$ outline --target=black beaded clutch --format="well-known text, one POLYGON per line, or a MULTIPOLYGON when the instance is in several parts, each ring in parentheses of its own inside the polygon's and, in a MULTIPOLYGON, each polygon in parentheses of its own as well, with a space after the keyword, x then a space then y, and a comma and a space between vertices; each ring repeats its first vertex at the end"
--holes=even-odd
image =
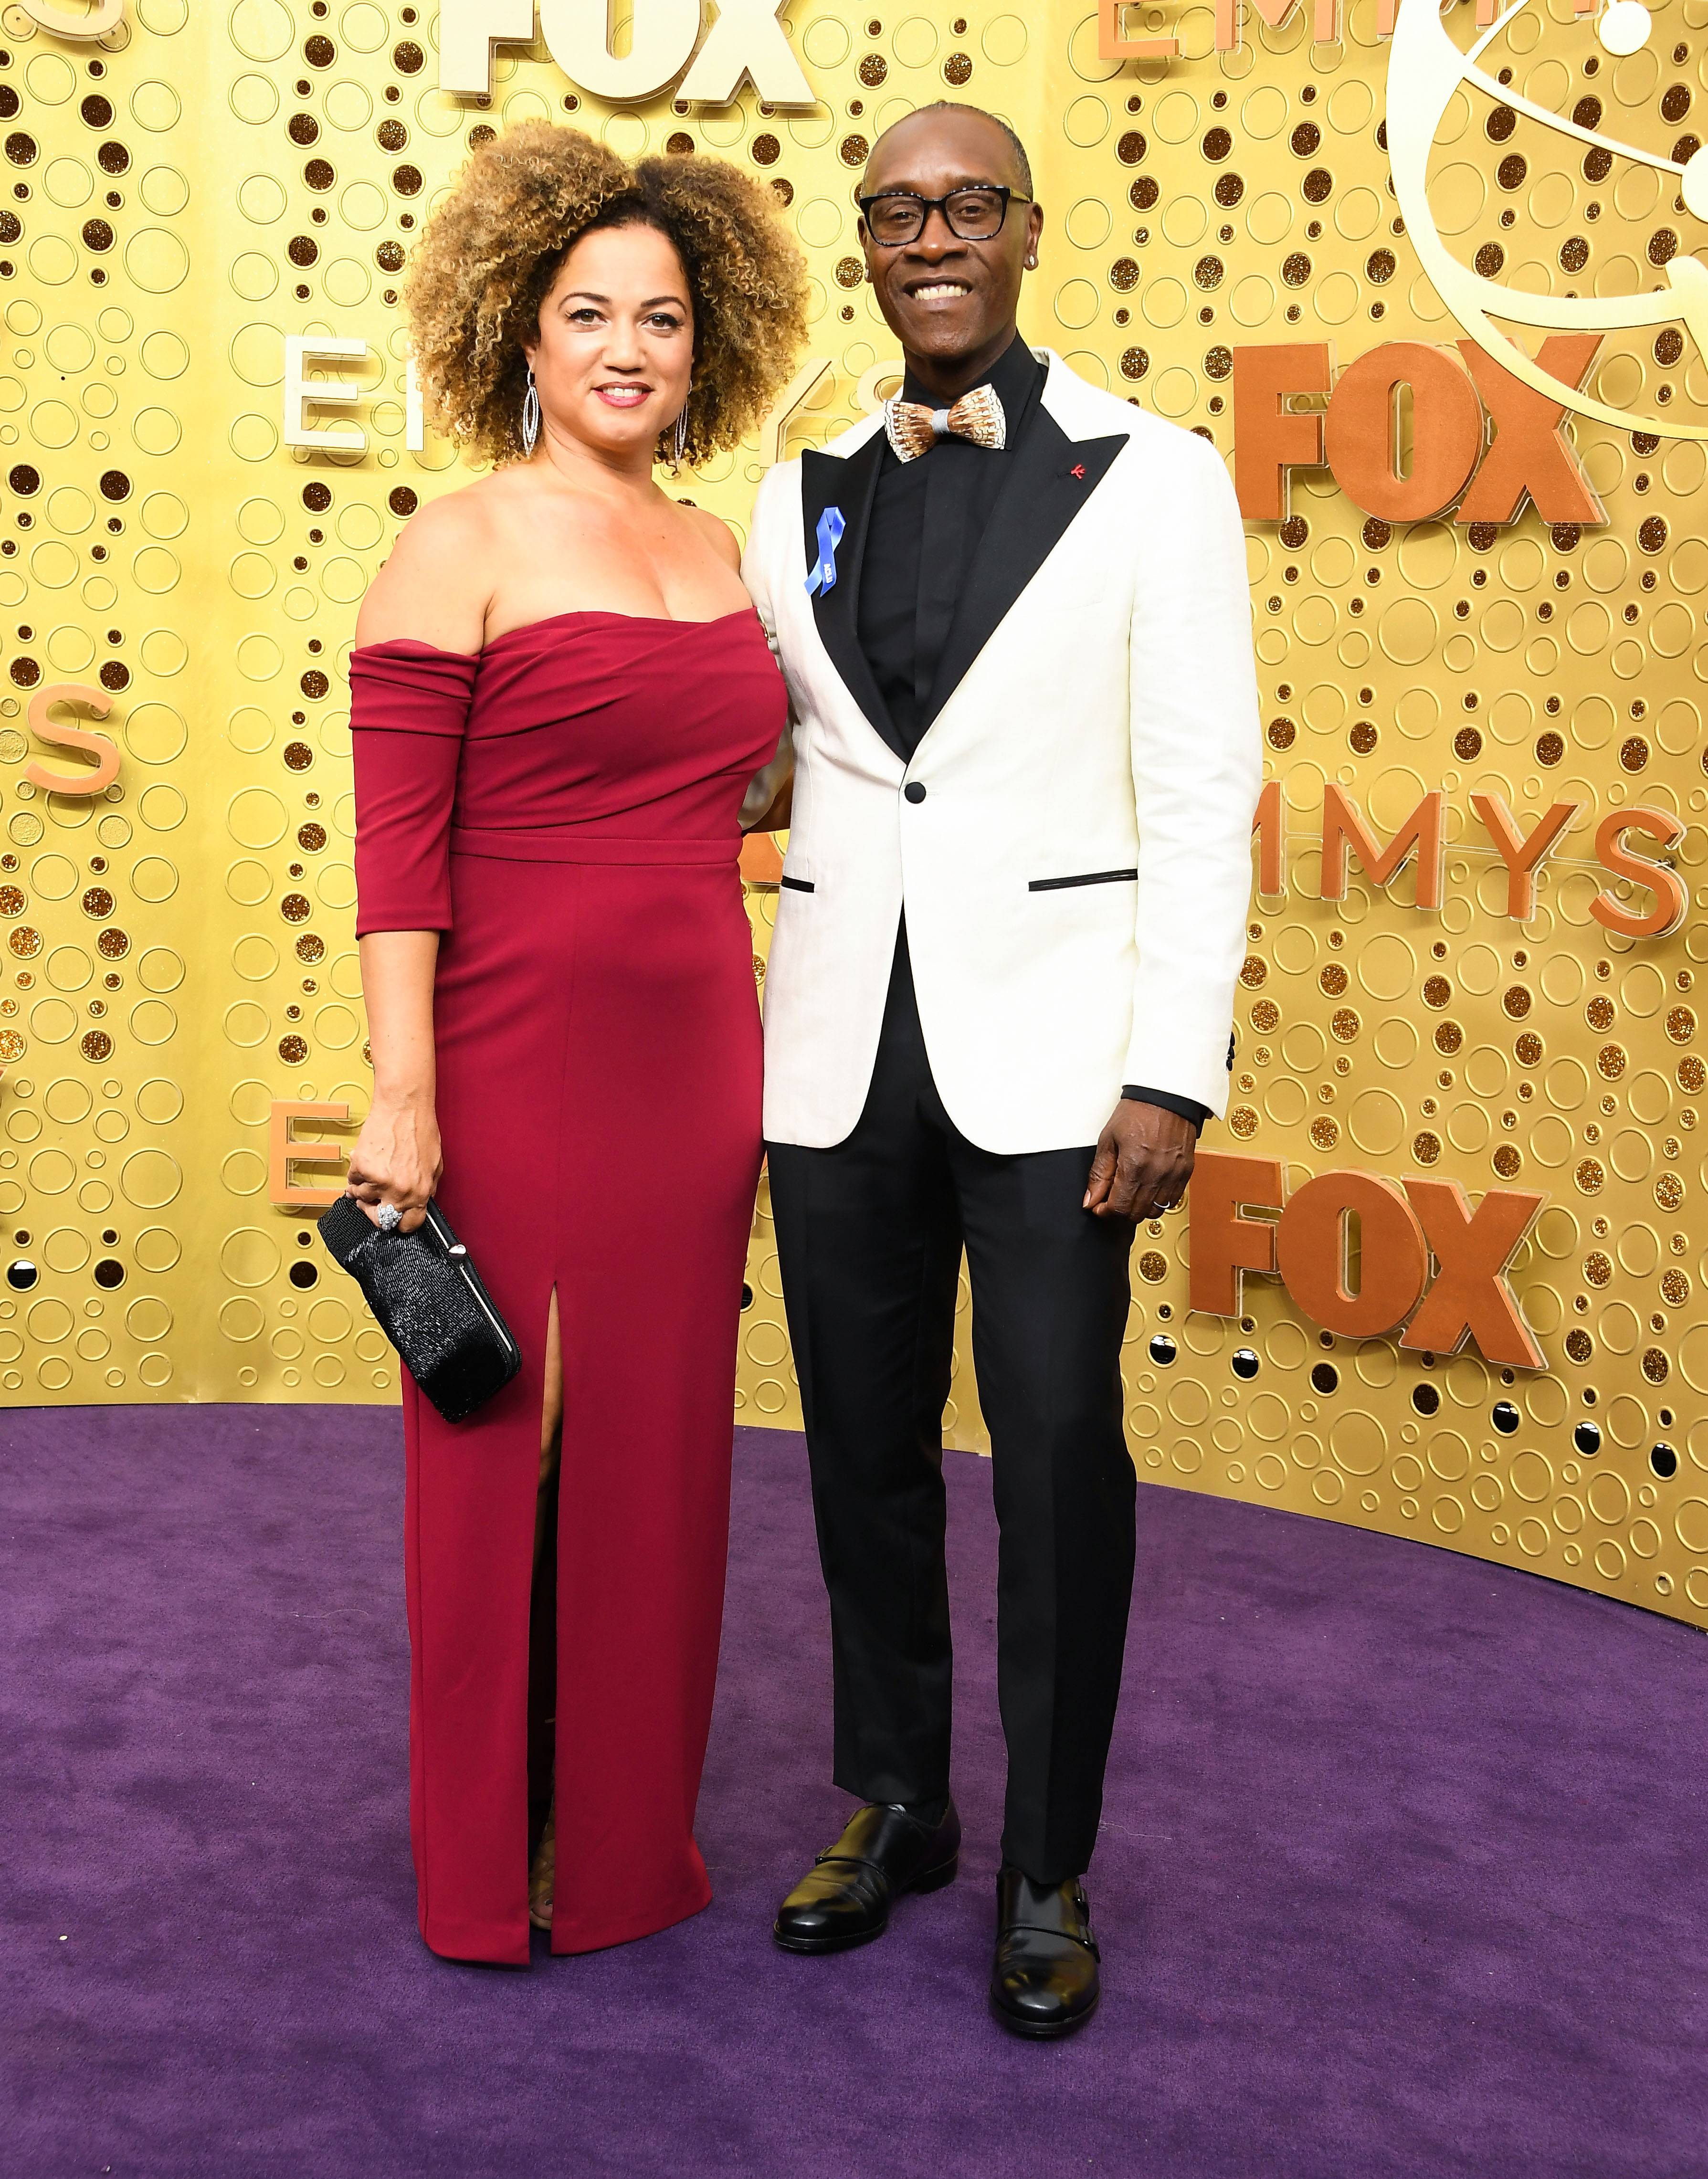
POLYGON ((358 1282, 375 1317, 422 1392, 448 1422, 462 1420, 515 1376, 522 1364, 519 1348, 487 1293, 465 1249, 436 1205, 428 1204, 424 1223, 410 1233, 379 1230, 354 1197, 342 1196, 319 1219, 319 1235, 334 1260, 358 1282))

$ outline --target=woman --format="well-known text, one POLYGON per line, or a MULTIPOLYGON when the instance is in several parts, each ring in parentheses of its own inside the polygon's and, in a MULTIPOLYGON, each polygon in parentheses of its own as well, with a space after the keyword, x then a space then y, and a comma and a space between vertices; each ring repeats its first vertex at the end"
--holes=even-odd
POLYGON ((522 1348, 521 1374, 468 1422, 448 1427, 406 1381, 406 1574, 412 1649, 411 1818, 423 1938, 447 1957, 525 1965, 530 1913, 563 1953, 651 1934, 705 1907, 710 1889, 691 1827, 710 1715, 724 1578, 737 1312, 761 1148, 759 1025, 737 866, 743 799, 781 744, 786 701, 723 524, 657 487, 655 459, 695 460, 736 444, 786 381, 804 330, 805 271, 758 189, 722 163, 689 156, 626 164, 577 132, 530 123, 480 151, 422 238, 408 293, 416 359, 442 426, 494 470, 415 517, 365 600, 352 661, 361 958, 375 1073, 373 1106, 351 1157, 349 1188, 379 1222, 415 1226, 435 1193, 522 1348), (530 1880, 529 1744, 547 1732, 536 1814, 551 1792, 554 1662, 556 1807, 530 1880))

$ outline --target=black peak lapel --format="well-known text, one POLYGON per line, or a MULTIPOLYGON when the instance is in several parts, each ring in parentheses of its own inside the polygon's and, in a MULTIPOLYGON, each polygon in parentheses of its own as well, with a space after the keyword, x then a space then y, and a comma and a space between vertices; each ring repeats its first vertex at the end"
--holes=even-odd
POLYGON ((840 457, 812 449, 801 455, 805 553, 801 566, 809 572, 817 564, 817 526, 827 508, 839 508, 846 526, 834 557, 838 578, 833 586, 813 593, 812 604, 818 634, 848 690, 876 732, 905 762, 907 758, 859 639, 857 607, 865 543, 886 436, 880 429, 849 457, 840 457))
POLYGON ((1128 442, 1126 435, 1076 442, 1068 437, 1041 401, 1025 431, 977 548, 931 692, 926 725, 935 719, 986 645, 1030 583, 1128 442))

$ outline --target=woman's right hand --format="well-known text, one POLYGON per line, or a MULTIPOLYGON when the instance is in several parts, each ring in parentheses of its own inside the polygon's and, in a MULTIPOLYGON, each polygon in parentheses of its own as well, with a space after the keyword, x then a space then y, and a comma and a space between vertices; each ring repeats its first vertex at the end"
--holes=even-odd
POLYGON ((350 1155, 346 1192, 363 1205, 370 1219, 377 1223, 376 1210, 381 1203, 393 1203, 404 1213, 400 1231, 411 1232, 423 1222, 426 1205, 435 1194, 442 1168, 440 1133, 431 1100, 383 1097, 377 1093, 350 1155))

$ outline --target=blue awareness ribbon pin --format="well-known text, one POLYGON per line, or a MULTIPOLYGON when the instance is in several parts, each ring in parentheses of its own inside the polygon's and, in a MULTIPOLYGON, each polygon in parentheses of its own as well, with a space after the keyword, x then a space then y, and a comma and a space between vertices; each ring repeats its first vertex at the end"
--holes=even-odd
POLYGON ((836 552, 847 526, 840 508, 830 507, 822 513, 816 529, 816 561, 805 585, 810 596, 830 590, 837 584, 836 552))

